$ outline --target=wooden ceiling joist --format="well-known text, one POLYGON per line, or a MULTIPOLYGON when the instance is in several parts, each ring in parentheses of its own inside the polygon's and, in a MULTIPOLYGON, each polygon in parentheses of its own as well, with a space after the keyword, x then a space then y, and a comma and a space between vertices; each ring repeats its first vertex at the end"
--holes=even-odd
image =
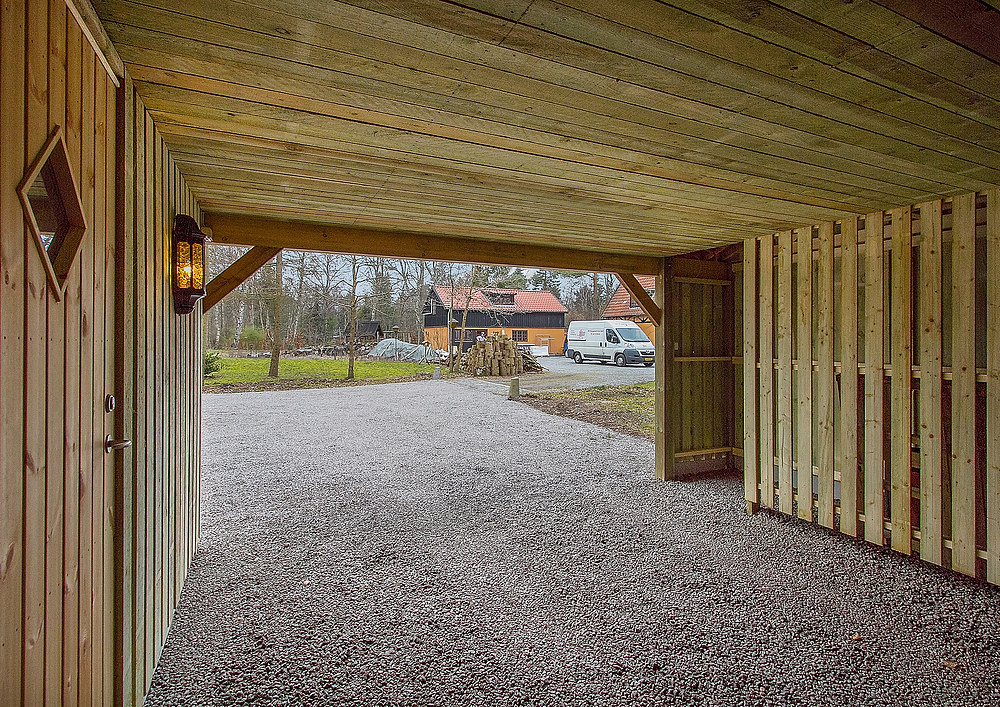
POLYGON ((207 212, 203 214, 203 223, 211 232, 213 243, 229 245, 260 246, 271 248, 412 259, 591 272, 616 272, 653 275, 659 267, 659 259, 644 256, 610 253, 535 244, 504 242, 402 231, 390 231, 298 221, 273 219, 239 214, 207 212))
POLYGON ((255 246, 230 265, 206 286, 207 293, 203 305, 203 311, 207 312, 227 295, 238 287, 280 252, 282 248, 267 246, 255 246))

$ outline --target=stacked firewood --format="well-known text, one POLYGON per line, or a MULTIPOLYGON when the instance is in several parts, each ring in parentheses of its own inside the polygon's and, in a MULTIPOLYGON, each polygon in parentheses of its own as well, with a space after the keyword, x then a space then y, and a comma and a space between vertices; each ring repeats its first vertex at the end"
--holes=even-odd
POLYGON ((491 336, 478 342, 463 355, 460 365, 463 371, 475 376, 513 376, 525 372, 525 361, 524 356, 509 337, 503 336, 491 336))

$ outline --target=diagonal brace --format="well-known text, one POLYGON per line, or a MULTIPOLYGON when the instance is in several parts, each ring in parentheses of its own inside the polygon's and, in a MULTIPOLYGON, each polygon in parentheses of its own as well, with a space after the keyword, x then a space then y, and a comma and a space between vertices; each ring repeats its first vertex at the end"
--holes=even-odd
POLYGON ((655 326, 660 326, 662 319, 662 311, 641 285, 633 274, 629 273, 616 273, 620 282, 638 303, 640 307, 650 319, 655 326))
POLYGON ((202 311, 207 312, 227 295, 248 279, 261 267, 273 258, 280 252, 282 248, 263 246, 255 246, 207 284, 207 291, 202 311))

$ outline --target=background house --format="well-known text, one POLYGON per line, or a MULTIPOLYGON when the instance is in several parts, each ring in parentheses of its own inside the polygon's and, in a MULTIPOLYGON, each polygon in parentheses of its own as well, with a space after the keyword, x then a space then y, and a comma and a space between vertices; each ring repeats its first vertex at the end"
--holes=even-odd
MULTIPOLYGON (((601 315, 601 319, 621 319, 635 321, 652 341, 655 333, 655 325, 625 287, 619 284, 601 315)), ((655 277, 638 275, 637 279, 641 285, 651 297, 655 297, 655 277)))
MULTIPOLYGON (((378 341, 385 337, 381 321, 377 320, 371 321, 357 321, 355 324, 355 340, 359 342, 367 341, 374 342, 378 341)), ((346 338, 349 334, 349 327, 342 332, 346 338)))
MULTIPOLYGON (((461 324, 468 300, 468 314, 465 324, 463 350, 469 348, 479 334, 486 336, 506 333, 518 344, 548 347, 550 353, 557 354, 562 352, 565 339, 565 316, 568 310, 551 292, 489 288, 473 288, 470 295, 470 289, 461 287, 431 286, 424 308, 424 337, 437 349, 448 348, 448 321, 453 318, 461 324)), ((453 343, 457 345, 460 335, 457 327, 452 336, 453 343)))

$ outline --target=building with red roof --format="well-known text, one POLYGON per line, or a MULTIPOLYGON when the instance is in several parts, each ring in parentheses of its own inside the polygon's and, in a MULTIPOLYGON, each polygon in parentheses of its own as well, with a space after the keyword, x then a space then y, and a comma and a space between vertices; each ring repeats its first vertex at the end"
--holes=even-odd
MULTIPOLYGON (((654 341, 654 325, 625 287, 619 284, 608 304, 601 315, 602 319, 629 320, 636 322, 651 340, 654 341)), ((655 276, 637 275, 637 280, 651 297, 655 297, 655 276)))
POLYGON ((431 286, 424 308, 424 336, 436 349, 447 349, 449 345, 449 322, 453 319, 458 322, 451 336, 451 344, 457 346, 461 339, 465 350, 476 341, 477 336, 508 335, 518 344, 548 347, 550 353, 561 353, 564 344, 567 308, 551 292, 493 288, 476 288, 431 286), (461 325, 466 308, 464 333, 461 325))

